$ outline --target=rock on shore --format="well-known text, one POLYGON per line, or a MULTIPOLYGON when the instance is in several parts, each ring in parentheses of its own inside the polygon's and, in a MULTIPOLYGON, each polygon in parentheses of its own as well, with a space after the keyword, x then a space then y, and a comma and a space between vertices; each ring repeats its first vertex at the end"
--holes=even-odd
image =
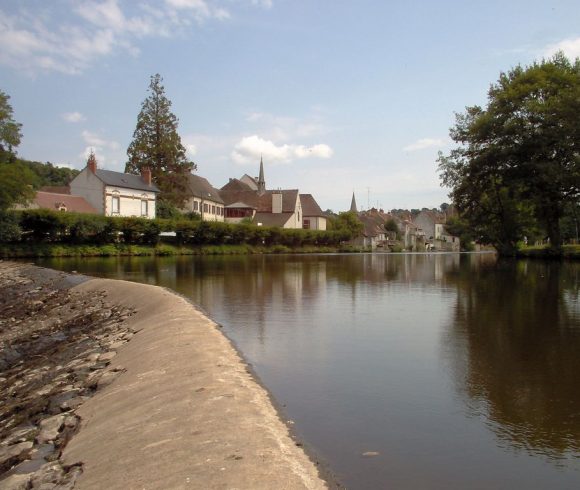
POLYGON ((215 324, 184 299, 161 288, 121 281, 85 278, 23 264, 0 262, 0 457, 0 488, 14 489, 85 488, 103 489, 236 488, 327 488, 316 467, 290 435, 272 405, 266 391, 254 380, 242 360, 215 324))

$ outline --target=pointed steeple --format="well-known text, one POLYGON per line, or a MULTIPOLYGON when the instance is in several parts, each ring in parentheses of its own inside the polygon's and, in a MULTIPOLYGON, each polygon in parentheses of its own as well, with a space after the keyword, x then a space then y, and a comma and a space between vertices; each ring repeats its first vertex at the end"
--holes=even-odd
POLYGON ((261 154, 260 167, 258 182, 258 191, 261 195, 265 192, 266 188, 264 174, 263 161, 262 156, 261 154))
POLYGON ((358 213, 357 206, 355 198, 355 195, 353 191, 352 199, 350 209, 351 213, 352 212, 358 213))

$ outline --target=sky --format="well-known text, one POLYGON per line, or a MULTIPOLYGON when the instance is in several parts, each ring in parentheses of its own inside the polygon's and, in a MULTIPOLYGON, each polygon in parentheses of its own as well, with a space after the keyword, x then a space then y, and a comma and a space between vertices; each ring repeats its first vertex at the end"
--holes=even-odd
POLYGON ((437 167, 437 152, 447 153, 454 146, 448 135, 455 116, 469 105, 485 105, 488 88, 502 73, 519 64, 525 65, 561 50, 572 59, 580 55, 580 6, 577 0, 398 1, 382 0, 0 0, 0 89, 9 95, 15 119, 23 125, 19 156, 82 170, 89 152, 94 149, 100 167, 123 172, 139 112, 153 74, 161 73, 166 94, 179 121, 178 131, 189 156, 198 164, 198 173, 219 188, 232 177, 257 176, 262 154, 267 187, 296 189, 314 195, 322 209, 348 210, 353 191, 360 208, 432 208, 449 201, 447 189, 441 187, 437 167))

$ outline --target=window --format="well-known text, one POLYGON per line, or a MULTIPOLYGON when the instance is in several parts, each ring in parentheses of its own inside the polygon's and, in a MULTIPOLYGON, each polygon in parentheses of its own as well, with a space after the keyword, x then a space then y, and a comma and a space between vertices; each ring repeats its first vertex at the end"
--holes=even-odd
POLYGON ((207 203, 204 203, 203 207, 204 213, 208 213, 209 209, 209 207, 207 203))
POLYGON ((211 213, 215 215, 216 213, 216 209, 215 205, 212 205, 212 209, 211 213))
POLYGON ((120 212, 120 198, 118 195, 114 195, 112 196, 112 200, 111 213, 114 214, 119 214, 120 212))
POLYGON ((310 220, 308 219, 304 219, 303 222, 303 229, 310 229, 310 220))
POLYGON ((198 211, 199 208, 198 207, 199 202, 198 204, 198 202, 194 200, 193 205, 193 211, 198 211))
POLYGON ((144 216, 148 216, 148 201, 146 200, 141 200, 141 215, 144 216))

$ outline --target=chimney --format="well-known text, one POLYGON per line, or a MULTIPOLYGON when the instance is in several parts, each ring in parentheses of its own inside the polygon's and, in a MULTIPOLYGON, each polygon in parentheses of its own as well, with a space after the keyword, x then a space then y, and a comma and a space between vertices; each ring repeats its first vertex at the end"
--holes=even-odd
POLYGON ((95 155, 93 151, 91 150, 90 154, 87 161, 87 168, 94 174, 96 174, 97 167, 97 163, 95 155))
POLYGON ((279 190, 277 191, 273 191, 272 194, 272 213, 282 213, 283 208, 282 204, 283 200, 283 196, 281 191, 279 190))
POLYGON ((148 167, 143 167, 141 170, 141 175, 142 179, 147 185, 151 185, 152 181, 151 174, 151 169, 148 167))

